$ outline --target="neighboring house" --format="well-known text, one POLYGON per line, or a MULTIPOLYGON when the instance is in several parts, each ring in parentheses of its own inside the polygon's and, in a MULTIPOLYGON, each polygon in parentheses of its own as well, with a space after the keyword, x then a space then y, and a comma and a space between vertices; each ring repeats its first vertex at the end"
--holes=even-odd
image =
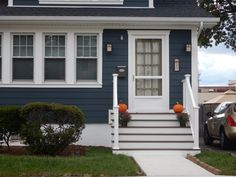
POLYGON ((231 90, 236 91, 235 86, 229 84, 229 86, 200 86, 198 90, 198 103, 201 104, 202 104, 218 96, 223 94, 225 92, 229 90, 231 90))
POLYGON ((198 7, 195 0, 48 0, 1 0, 0 4, 1 66, 0 105, 19 105, 31 102, 53 102, 77 105, 86 113, 86 128, 83 132, 81 144, 108 146, 112 146, 115 153, 157 152, 185 152, 193 150, 198 151, 198 109, 197 104, 198 81, 197 42, 199 34, 203 27, 212 27, 218 20, 202 9, 198 7), (185 108, 191 116, 191 128, 180 128, 171 107, 177 102, 184 102, 185 108), (133 119, 128 128, 118 128, 117 119, 117 99, 127 103, 133 119), (112 74, 119 71, 118 86, 118 99, 116 89, 116 75, 112 83, 112 74), (181 86, 186 74, 192 75, 184 83, 185 87, 181 86), (193 87, 191 89, 189 79, 193 87))

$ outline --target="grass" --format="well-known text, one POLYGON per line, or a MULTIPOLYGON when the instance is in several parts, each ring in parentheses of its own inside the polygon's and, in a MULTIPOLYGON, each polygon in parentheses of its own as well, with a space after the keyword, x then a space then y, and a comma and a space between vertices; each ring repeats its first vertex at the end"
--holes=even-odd
POLYGON ((222 175, 236 175, 236 157, 231 155, 230 153, 220 152, 213 151, 207 150, 202 150, 202 152, 195 157, 199 158, 202 161, 208 164, 221 170, 222 171, 222 175))
POLYGON ((22 176, 26 177, 33 176, 45 176, 56 177, 61 176, 65 174, 81 175, 85 174, 89 174, 95 176, 100 176, 102 173, 106 176, 133 176, 137 175, 138 168, 131 158, 123 155, 113 155, 110 149, 106 148, 93 148, 95 147, 86 149, 86 155, 80 157, 76 156, 64 157, 55 157, 33 156, 22 156, 4 155, 0 155, 0 177, 11 177, 22 176))

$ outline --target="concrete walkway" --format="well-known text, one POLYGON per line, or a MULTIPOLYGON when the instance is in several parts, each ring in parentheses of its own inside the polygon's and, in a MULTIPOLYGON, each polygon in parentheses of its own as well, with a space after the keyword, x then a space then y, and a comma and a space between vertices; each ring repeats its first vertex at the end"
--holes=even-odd
POLYGON ((148 176, 159 176, 157 177, 166 176, 164 177, 169 176, 173 177, 180 176, 213 176, 215 175, 209 172, 197 165, 181 156, 175 155, 177 156, 165 156, 159 155, 149 156, 139 155, 135 155, 134 158, 139 165, 146 174, 148 176))

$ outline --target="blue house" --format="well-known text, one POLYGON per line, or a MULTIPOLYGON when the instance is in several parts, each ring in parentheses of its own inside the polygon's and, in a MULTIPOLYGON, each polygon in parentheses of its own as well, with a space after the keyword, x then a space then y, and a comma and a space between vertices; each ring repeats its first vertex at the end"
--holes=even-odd
POLYGON ((0 5, 0 79, 0 105, 20 105, 32 102, 52 102, 77 105, 86 113, 86 126, 82 136, 81 144, 107 146, 112 147, 114 153, 161 153, 165 152, 174 153, 198 152, 198 109, 197 104, 198 70, 197 39, 203 27, 211 27, 217 23, 218 19, 213 17, 203 9, 199 8, 194 0, 1 0, 0 5), (171 107, 177 102, 183 103, 186 111, 190 117, 190 128, 180 128, 171 107), (118 100, 122 100, 128 104, 132 119, 126 128, 119 128, 117 109, 118 100))

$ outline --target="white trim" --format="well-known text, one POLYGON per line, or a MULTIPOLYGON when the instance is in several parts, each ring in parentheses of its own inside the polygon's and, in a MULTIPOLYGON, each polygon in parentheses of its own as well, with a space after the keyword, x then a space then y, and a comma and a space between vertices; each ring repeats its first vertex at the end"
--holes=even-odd
POLYGON ((86 83, 86 85, 82 85, 68 84, 64 83, 66 84, 52 84, 52 82, 51 82, 47 84, 48 83, 40 84, 32 84, 34 83, 30 84, 29 82, 20 83, 16 82, 11 83, 13 84, 0 84, 0 89, 1 87, 4 88, 9 88, 7 87, 12 88, 102 88, 102 84, 94 83, 93 85, 92 83, 90 84, 86 83))
POLYGON ((5 44, 3 45, 2 46, 2 83, 5 84, 9 84, 11 80, 11 75, 10 77, 11 69, 11 42, 10 37, 11 39, 10 35, 11 36, 10 32, 4 32, 2 36, 2 44, 5 44))
POLYGON ((161 107, 161 112, 170 110, 169 109, 169 37, 170 31, 166 30, 155 30, 157 31, 151 30, 128 30, 128 37, 129 55, 128 53, 129 76, 128 80, 129 86, 128 92, 129 102, 129 110, 131 110, 131 112, 158 112, 158 110, 152 110, 148 108, 144 108, 144 110, 137 110, 134 105, 135 104, 134 99, 139 99, 146 98, 151 100, 154 99, 162 99, 162 104, 165 105, 164 111, 161 107), (148 96, 150 97, 136 96, 134 95, 135 91, 135 87, 133 85, 134 62, 135 39, 161 39, 162 41, 162 69, 163 74, 162 76, 144 77, 147 78, 160 78, 165 82, 162 82, 163 86, 162 87, 162 96, 148 96))
POLYGON ((13 0, 8 0, 8 5, 9 7, 13 6, 13 0))
POLYGON ((191 78, 193 94, 194 94, 194 98, 197 105, 198 105, 198 78, 199 80, 198 75, 198 35, 197 28, 191 31, 192 47, 191 66, 192 70, 191 71, 192 73, 191 74, 192 78, 191 78))
POLYGON ((39 0, 39 4, 63 4, 63 5, 67 4, 71 5, 69 4, 84 5, 90 5, 88 4, 95 5, 93 4, 100 5, 98 4, 105 5, 121 5, 123 4, 123 0, 68 0, 70 1, 66 0, 39 0))
POLYGON ((192 24, 199 25, 200 22, 204 22, 204 25, 207 25, 206 23, 210 23, 208 25, 215 24, 220 20, 219 18, 211 17, 160 17, 112 17, 108 16, 104 17, 98 16, 51 16, 0 16, 0 21, 22 20, 25 21, 25 20, 40 21, 66 21, 77 21, 77 23, 81 21, 86 21, 84 22, 92 21, 96 23, 101 22, 115 23, 116 22, 130 22, 128 23, 141 22, 145 23, 152 22, 162 22, 166 24, 169 24, 169 22, 180 23, 192 24))
POLYGON ((154 0, 149 0, 149 8, 154 8, 154 0))
POLYGON ((88 5, 90 6, 82 5, 84 6, 78 5, 72 5, 74 6, 70 5, 67 6, 63 5, 15 5, 12 7, 26 7, 41 8, 99 8, 97 9, 101 8, 105 9, 109 8, 114 9, 114 8, 118 9, 116 8, 123 9, 149 9, 149 7, 143 7, 127 6, 113 6, 105 5, 107 6, 101 5, 98 6, 94 5, 88 5))

